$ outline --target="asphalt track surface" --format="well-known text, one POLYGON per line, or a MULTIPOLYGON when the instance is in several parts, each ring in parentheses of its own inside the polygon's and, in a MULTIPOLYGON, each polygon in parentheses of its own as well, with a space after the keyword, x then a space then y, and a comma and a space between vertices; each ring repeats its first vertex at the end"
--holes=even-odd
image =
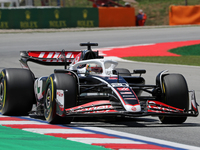
MULTIPOLYGON (((145 44, 180 41, 200 40, 200 26, 191 27, 154 28, 119 30, 91 31, 67 32, 57 32, 35 33, 18 33, 0 34, 0 69, 14 67, 12 68, 20 67, 18 60, 19 60, 19 51, 24 50, 76 50, 83 49, 78 44, 82 42, 99 42, 99 48, 144 44, 145 44)), ((200 147, 200 122, 199 117, 195 118, 188 118, 184 124, 179 125, 175 124, 171 125, 161 124, 157 117, 145 117, 141 118, 135 118, 128 120, 114 121, 116 120, 97 121, 89 120, 72 122, 71 127, 97 127, 141 135, 174 142, 196 146, 200 147)), ((146 84, 155 84, 155 78, 158 73, 163 70, 168 70, 173 73, 180 73, 184 75, 188 83, 189 89, 192 89, 196 91, 197 102, 200 104, 200 87, 199 83, 200 71, 200 67, 162 64, 145 63, 135 62, 127 62, 119 61, 119 67, 124 67, 130 70, 137 69, 146 69, 147 73, 143 76, 146 80, 146 84)), ((37 76, 44 75, 49 75, 52 71, 52 67, 47 67, 31 64, 31 67, 37 76)))

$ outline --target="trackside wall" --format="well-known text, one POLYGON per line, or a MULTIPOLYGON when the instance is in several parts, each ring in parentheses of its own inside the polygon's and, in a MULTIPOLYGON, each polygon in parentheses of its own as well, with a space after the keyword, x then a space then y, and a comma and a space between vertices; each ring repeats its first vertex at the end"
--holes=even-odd
POLYGON ((0 9, 0 29, 26 29, 49 28, 58 28, 79 27, 107 27, 130 26, 135 26, 135 15, 134 8, 59 8, 61 7, 49 8, 42 7, 40 8, 24 8, 4 9, 0 9))
POLYGON ((169 25, 183 25, 196 24, 200 24, 200 5, 197 5, 193 6, 170 6, 169 11, 169 25))
POLYGON ((98 18, 98 9, 96 8, 31 8, 27 9, 0 9, 0 29, 23 29, 44 28, 58 28, 77 27, 98 27, 99 23, 98 18))
POLYGON ((135 9, 133 7, 131 8, 117 7, 119 8, 111 7, 99 7, 99 27, 112 27, 129 26, 135 26, 135 9))

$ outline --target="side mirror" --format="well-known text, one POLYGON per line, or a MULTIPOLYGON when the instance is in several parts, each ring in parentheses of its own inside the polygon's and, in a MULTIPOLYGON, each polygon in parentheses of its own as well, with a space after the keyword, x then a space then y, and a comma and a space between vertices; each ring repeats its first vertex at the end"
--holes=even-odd
POLYGON ((146 70, 142 69, 138 69, 140 70, 133 70, 133 73, 136 74, 140 74, 141 77, 141 74, 145 74, 146 72, 146 70))

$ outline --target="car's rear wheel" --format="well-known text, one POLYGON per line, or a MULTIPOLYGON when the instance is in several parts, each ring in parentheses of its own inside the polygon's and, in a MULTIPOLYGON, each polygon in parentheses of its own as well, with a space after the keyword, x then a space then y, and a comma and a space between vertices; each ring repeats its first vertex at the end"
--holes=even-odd
POLYGON ((44 99, 44 115, 47 121, 52 124, 69 124, 72 120, 74 118, 68 117, 62 117, 60 116, 56 113, 58 105, 56 101, 56 95, 57 90, 61 90, 66 91, 64 95, 64 108, 70 108, 76 106, 77 96, 77 85, 76 81, 74 77, 70 75, 62 73, 57 73, 53 75, 55 76, 50 76, 48 80, 47 81, 47 88, 44 99))
POLYGON ((29 111, 31 111, 35 98, 34 93, 34 77, 31 71, 29 70, 19 68, 7 68, 9 69, 4 69, 0 74, 0 112, 4 115, 14 115, 12 116, 19 115, 27 115, 29 111))
MULTIPOLYGON (((164 96, 162 100, 165 103, 169 105, 177 108, 184 109, 184 111, 188 111, 189 107, 189 100, 188 87, 185 78, 180 74, 169 74, 163 77, 163 92, 164 96)), ((159 118, 162 123, 169 124, 180 124, 186 121, 187 117, 172 117, 160 116, 159 118)))

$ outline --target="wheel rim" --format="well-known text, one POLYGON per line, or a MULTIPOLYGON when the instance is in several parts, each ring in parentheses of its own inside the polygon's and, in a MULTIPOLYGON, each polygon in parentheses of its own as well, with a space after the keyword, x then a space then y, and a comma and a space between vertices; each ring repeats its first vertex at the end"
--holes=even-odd
POLYGON ((50 97, 52 97, 51 92, 52 91, 48 88, 46 96, 45 105, 48 110, 49 110, 49 109, 51 105, 52 98, 50 97))
POLYGON ((0 85, 0 111, 2 108, 3 104, 4 90, 3 80, 1 80, 0 85))
POLYGON ((51 84, 48 86, 47 92, 46 90, 46 95, 44 96, 46 96, 44 104, 44 114, 47 121, 50 121, 52 117, 52 110, 53 112, 52 108, 53 102, 53 97, 51 96, 53 96, 51 84))

